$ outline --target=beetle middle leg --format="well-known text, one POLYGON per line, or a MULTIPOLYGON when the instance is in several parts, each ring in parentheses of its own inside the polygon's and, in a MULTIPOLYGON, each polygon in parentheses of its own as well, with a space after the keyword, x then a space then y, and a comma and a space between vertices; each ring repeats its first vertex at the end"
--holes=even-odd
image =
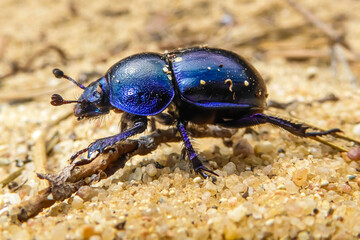
POLYGON ((198 157, 190 141, 189 137, 185 128, 185 125, 182 121, 178 121, 177 126, 180 133, 182 139, 185 145, 186 150, 190 160, 192 162, 194 171, 197 173, 199 173, 203 178, 207 178, 209 176, 204 172, 207 172, 215 175, 217 176, 219 175, 205 167, 201 161, 198 157))

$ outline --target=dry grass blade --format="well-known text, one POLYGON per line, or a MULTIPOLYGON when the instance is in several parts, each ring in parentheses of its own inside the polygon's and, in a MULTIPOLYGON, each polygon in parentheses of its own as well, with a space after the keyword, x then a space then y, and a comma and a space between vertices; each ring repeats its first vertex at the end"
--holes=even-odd
POLYGON ((1 181, 0 180, 0 185, 3 187, 7 186, 7 185, 21 175, 21 174, 24 169, 24 167, 22 167, 20 168, 6 177, 6 178, 1 181))

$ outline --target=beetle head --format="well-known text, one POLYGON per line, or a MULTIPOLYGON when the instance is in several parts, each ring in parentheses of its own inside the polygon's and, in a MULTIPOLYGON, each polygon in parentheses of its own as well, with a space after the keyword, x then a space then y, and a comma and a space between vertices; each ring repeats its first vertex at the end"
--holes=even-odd
POLYGON ((61 96, 57 94, 53 94, 51 99, 51 104, 55 106, 71 103, 76 103, 74 110, 74 115, 80 120, 84 118, 88 118, 95 117, 100 115, 109 113, 110 109, 112 109, 109 99, 109 94, 108 85, 104 76, 95 81, 90 84, 89 86, 85 87, 71 78, 66 75, 59 69, 54 69, 53 72, 55 77, 68 79, 84 90, 78 100, 71 100, 73 101, 64 100, 61 96))

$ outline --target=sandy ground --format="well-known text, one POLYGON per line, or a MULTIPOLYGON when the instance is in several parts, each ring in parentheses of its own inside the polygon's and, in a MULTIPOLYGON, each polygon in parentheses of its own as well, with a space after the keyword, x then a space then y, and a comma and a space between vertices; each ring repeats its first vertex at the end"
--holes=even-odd
MULTIPOLYGON (((228 49, 246 57, 256 67, 266 80, 271 100, 282 102, 295 101, 284 109, 268 109, 272 113, 282 116, 291 116, 326 129, 338 127, 348 136, 360 139, 360 90, 349 80, 351 76, 340 61, 331 61, 329 39, 318 29, 309 23, 285 1, 163 1, 52 1, 48 0, 30 1, 1 0, 0 9, 0 182, 16 171, 18 176, 0 190, 0 239, 11 239, 234 239, 352 239, 360 236, 360 179, 358 163, 336 150, 314 141, 295 137, 284 131, 268 125, 255 127, 253 132, 241 130, 232 138, 233 142, 248 149, 246 157, 234 154, 237 148, 226 147, 221 139, 193 139, 197 151, 209 161, 208 165, 220 175, 215 184, 192 173, 188 162, 180 159, 181 143, 163 144, 151 154, 132 158, 112 176, 83 189, 81 193, 45 209, 35 217, 22 223, 17 220, 15 206, 35 195, 48 184, 37 178, 36 173, 56 173, 69 164, 68 160, 73 153, 85 147, 95 139, 118 133, 120 116, 113 113, 100 120, 78 122, 74 116, 55 122, 72 111, 72 106, 52 107, 49 102, 52 93, 61 93, 65 99, 74 99, 81 94, 80 89, 65 80, 56 79, 51 72, 54 67, 59 67, 72 77, 90 82, 105 73, 112 64, 129 55, 145 51, 162 52, 182 47, 205 45, 228 49), (336 95, 337 101, 319 101, 330 94, 336 95), (161 169, 155 167, 157 162, 166 167, 161 169)), ((337 2, 303 0, 302 5, 310 10, 320 19, 342 32, 352 48, 360 52, 360 2, 353 0, 337 2)), ((336 47, 349 62, 353 74, 359 77, 359 63, 354 52, 336 47)), ((338 142, 346 148, 352 143, 338 142)))

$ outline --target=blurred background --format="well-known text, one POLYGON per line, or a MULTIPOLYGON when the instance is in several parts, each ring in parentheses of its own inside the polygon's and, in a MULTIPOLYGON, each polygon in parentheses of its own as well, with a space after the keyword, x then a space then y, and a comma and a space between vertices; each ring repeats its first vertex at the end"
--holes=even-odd
MULTIPOLYGON (((305 0, 301 1, 283 0, 250 0, 204 1, 200 0, 174 1, 159 0, 103 1, 1 0, 0 5, 0 176, 7 177, 15 172, 16 177, 1 183, 5 186, 0 193, 5 195, 14 192, 20 197, 13 196, 12 203, 18 203, 22 199, 35 195, 44 183, 37 180, 35 172, 55 172, 68 164, 67 160, 74 152, 88 145, 92 140, 118 133, 119 116, 112 114, 103 120, 79 122, 72 116, 72 106, 53 107, 49 103, 52 93, 61 93, 65 99, 76 99, 82 92, 68 81, 57 79, 51 73, 55 66, 86 85, 104 74, 110 66, 128 55, 143 52, 160 52, 200 45, 227 49, 245 57, 257 68, 267 82, 270 101, 271 111, 301 119, 324 128, 338 127, 352 137, 360 138, 360 94, 359 90, 360 60, 360 1, 354 0, 333 1, 323 0, 305 0), (21 194, 7 186, 12 181, 15 187, 24 184, 21 194)), ((269 132, 259 139, 274 142, 275 149, 286 148, 294 149, 305 142, 281 132, 267 126, 259 130, 269 132)), ((320 156, 329 148, 322 148, 316 152, 320 156)), ((236 170, 237 175, 246 168, 245 164, 236 170)), ((8 197, 1 197, 0 204, 6 203, 8 197)), ((168 152, 179 151, 180 147, 174 147, 168 152)), ((310 147, 319 148, 315 143, 310 147)), ((350 235, 355 236, 355 229, 350 235)))

